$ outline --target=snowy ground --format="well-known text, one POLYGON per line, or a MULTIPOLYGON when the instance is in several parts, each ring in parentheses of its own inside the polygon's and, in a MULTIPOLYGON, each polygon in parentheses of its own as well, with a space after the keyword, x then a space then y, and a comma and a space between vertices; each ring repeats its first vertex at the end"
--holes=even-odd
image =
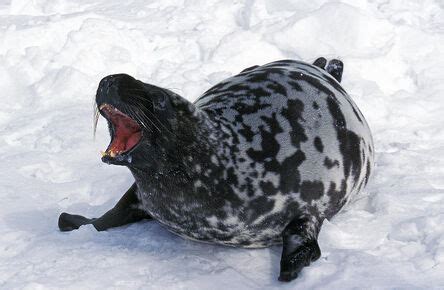
POLYGON ((229 1, 187 0, 139 1, 95 0, 0 0, 0 289, 7 289, 281 289, 444 289, 444 4, 442 0, 348 0, 340 1, 314 0, 237 0, 229 1), (373 131, 377 153, 377 167, 371 183, 359 197, 332 220, 324 223, 319 240, 323 257, 304 271, 299 279, 289 284, 277 282, 280 247, 257 250, 234 249, 191 242, 171 234, 154 222, 146 222, 99 233, 89 226, 67 234, 57 231, 57 217, 63 211, 98 216, 111 207, 133 181, 127 169, 101 163, 99 151, 108 145, 109 138, 104 122, 100 122, 96 142, 92 138, 92 102, 98 82, 103 76, 113 73, 126 72, 142 80, 167 87, 192 100, 210 86, 248 66, 286 58, 312 60, 318 56, 339 57, 346 63, 343 84, 365 115, 373 131))

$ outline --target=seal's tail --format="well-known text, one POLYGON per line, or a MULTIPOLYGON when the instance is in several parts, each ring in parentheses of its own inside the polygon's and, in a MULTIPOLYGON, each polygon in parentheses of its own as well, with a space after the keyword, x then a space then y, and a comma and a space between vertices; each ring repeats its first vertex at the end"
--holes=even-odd
POLYGON ((333 59, 328 62, 328 64, 327 65, 327 60, 323 57, 318 57, 312 64, 322 69, 324 69, 339 82, 341 82, 343 70, 344 65, 343 62, 337 59, 333 59))

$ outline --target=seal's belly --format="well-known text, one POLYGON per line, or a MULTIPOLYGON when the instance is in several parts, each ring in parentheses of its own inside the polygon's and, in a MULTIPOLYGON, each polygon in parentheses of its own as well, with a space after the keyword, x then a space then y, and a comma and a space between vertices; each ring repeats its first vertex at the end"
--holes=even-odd
POLYGON ((152 195, 141 192, 137 192, 141 201, 142 209, 172 232, 186 238, 203 242, 216 243, 231 246, 251 247, 252 248, 268 246, 282 242, 281 234, 287 223, 288 217, 272 211, 267 214, 264 213, 260 216, 252 217, 252 215, 259 211, 253 208, 243 208, 233 211, 228 209, 225 218, 221 218, 215 215, 216 210, 212 210, 204 207, 204 205, 196 206, 196 202, 188 203, 157 202, 152 199, 152 195))

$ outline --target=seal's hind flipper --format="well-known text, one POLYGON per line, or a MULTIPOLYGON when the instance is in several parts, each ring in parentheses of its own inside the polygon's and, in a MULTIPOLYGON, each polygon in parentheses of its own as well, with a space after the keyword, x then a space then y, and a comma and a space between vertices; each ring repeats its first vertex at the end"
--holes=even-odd
POLYGON ((313 65, 318 67, 322 69, 325 69, 326 63, 327 65, 327 61, 324 57, 320 57, 316 59, 313 63, 313 65))
POLYGON ((289 223, 282 233, 283 243, 283 248, 280 266, 280 273, 279 280, 286 282, 290 281, 298 277, 299 272, 306 266, 307 266, 312 262, 317 260, 321 255, 320 249, 316 238, 320 228, 307 219, 301 218, 297 218, 289 223))
POLYGON ((328 73, 334 77, 338 82, 341 82, 342 77, 343 69, 344 66, 342 61, 335 59, 333 59, 329 61, 329 62, 326 69, 328 73))

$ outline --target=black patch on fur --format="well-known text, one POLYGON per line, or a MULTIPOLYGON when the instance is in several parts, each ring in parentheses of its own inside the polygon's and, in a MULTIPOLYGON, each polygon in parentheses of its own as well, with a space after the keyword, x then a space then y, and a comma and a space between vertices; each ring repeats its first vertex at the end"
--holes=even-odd
POLYGON ((350 104, 350 107, 351 105, 353 111, 355 115, 361 124, 362 122, 363 124, 363 120, 362 120, 360 112, 359 113, 353 104, 350 104))
POLYGON ((251 127, 245 124, 242 124, 242 130, 241 128, 238 132, 249 142, 252 142, 255 134, 254 133, 251 129, 251 127))
POLYGON ((239 103, 235 108, 238 112, 239 113, 238 116, 241 117, 244 115, 256 113, 258 111, 271 106, 270 104, 260 104, 248 105, 243 103, 239 103))
POLYGON ((246 81, 254 83, 263 83, 270 80, 270 75, 273 74, 281 75, 284 74, 285 70, 280 68, 274 67, 266 67, 268 68, 258 69, 253 72, 249 73, 247 77, 246 76, 246 81))
POLYGON ((336 188, 336 184, 335 182, 331 182, 327 194, 329 195, 330 199, 330 203, 326 212, 325 211, 325 216, 328 220, 329 219, 333 216, 342 208, 346 201, 344 198, 346 193, 346 182, 344 178, 341 182, 341 186, 340 188, 336 188))
POLYGON ((324 193, 324 186, 322 182, 318 181, 303 181, 300 187, 300 190, 301 198, 308 203, 310 203, 314 200, 318 200, 324 193))
POLYGON ((305 135, 305 131, 303 127, 300 123, 306 121, 302 118, 302 114, 304 110, 304 106, 303 102, 297 99, 295 100, 290 99, 288 102, 288 107, 283 109, 282 110, 282 115, 287 119, 293 129, 290 131, 290 135, 292 144, 298 148, 300 148, 300 142, 307 142, 307 136, 305 135))
POLYGON ((279 188, 282 193, 298 192, 300 185, 300 174, 298 168, 304 161, 306 159, 305 155, 302 151, 298 150, 292 155, 284 160, 282 163, 278 173, 279 173, 281 177, 280 180, 280 184, 279 188))
POLYGON ((298 82, 296 81, 289 80, 288 83, 292 88, 293 89, 300 92, 304 91, 302 89, 302 88, 298 82))
POLYGON ((314 145, 317 151, 321 153, 322 153, 324 148, 321 138, 318 136, 314 138, 314 145))
POLYGON ((264 196, 259 196, 249 202, 248 211, 247 209, 248 222, 250 223, 252 222, 261 216, 262 216, 268 213, 273 209, 275 202, 274 200, 271 200, 264 196))
POLYGON ((264 193, 267 195, 273 195, 277 193, 277 188, 275 188, 272 182, 268 181, 267 182, 261 181, 259 184, 259 185, 264 193))
POLYGON ((238 184, 238 180, 237 176, 233 167, 231 167, 227 169, 227 177, 226 182, 230 183, 228 184, 233 184, 235 186, 239 185, 238 184))
POLYGON ((267 89, 268 88, 274 92, 274 93, 284 95, 282 96, 287 96, 287 89, 282 85, 277 82, 273 82, 273 83, 267 85, 267 89))
POLYGON ((241 187, 240 185, 240 191, 246 191, 246 192, 249 197, 253 197, 255 194, 254 188, 252 183, 252 179, 250 177, 246 177, 245 180, 245 185, 244 183, 241 187))
POLYGON ((313 101, 313 105, 312 103, 314 109, 317 110, 319 109, 319 106, 317 102, 315 101, 313 101))
POLYGON ((276 117, 276 113, 272 113, 274 114, 269 118, 263 116, 261 117, 267 124, 269 128, 265 128, 263 125, 259 126, 261 137, 261 142, 262 150, 255 150, 252 148, 247 149, 247 155, 255 161, 266 164, 274 160, 280 148, 279 144, 275 138, 274 139, 275 135, 283 131, 276 117))
POLYGON ((329 169, 333 168, 335 166, 339 167, 339 162, 338 160, 334 160, 334 161, 328 157, 325 157, 324 162, 324 166, 329 169))
POLYGON ((370 176, 371 172, 370 160, 367 160, 366 168, 365 183, 366 184, 367 184, 370 176))
POLYGON ((343 157, 344 174, 347 179, 351 173, 352 174, 356 184, 360 176, 362 163, 360 155, 361 153, 361 149, 360 142, 361 138, 355 133, 351 131, 346 128, 346 123, 345 118, 336 100, 331 97, 328 97, 327 100, 328 107, 334 121, 333 124, 335 126, 339 143, 340 151, 343 157))

